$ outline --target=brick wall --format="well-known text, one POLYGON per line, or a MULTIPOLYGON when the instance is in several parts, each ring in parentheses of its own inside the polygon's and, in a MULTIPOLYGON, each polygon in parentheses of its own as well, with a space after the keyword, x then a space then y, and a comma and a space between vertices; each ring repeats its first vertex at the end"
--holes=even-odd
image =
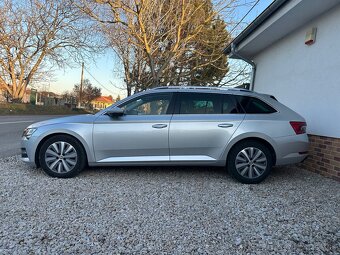
POLYGON ((313 172, 315 172, 324 176, 329 177, 338 181, 340 181, 340 138, 334 138, 322 136, 313 135, 309 135, 310 143, 309 153, 309 157, 301 164, 302 167, 313 172))

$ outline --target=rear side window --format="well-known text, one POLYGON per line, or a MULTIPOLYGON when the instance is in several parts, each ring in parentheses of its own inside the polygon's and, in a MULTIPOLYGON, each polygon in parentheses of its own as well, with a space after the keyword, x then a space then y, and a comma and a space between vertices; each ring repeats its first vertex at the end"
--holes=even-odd
POLYGON ((232 95, 229 95, 225 94, 227 95, 222 95, 222 113, 225 114, 233 114, 242 113, 243 111, 240 106, 237 102, 236 98, 232 95))
POLYGON ((246 96, 236 96, 241 106, 247 114, 268 114, 276 112, 276 110, 272 107, 266 103, 261 100, 257 98, 246 96))
POLYGON ((179 113, 182 114, 220 114, 221 110, 220 106, 219 95, 215 94, 203 93, 180 93, 179 100, 179 113))

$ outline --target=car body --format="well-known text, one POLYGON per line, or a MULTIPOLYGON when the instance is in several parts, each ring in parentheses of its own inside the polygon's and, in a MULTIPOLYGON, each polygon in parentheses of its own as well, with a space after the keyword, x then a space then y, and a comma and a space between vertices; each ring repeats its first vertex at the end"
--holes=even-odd
MULTIPOLYGON (((304 118, 279 102, 272 96, 241 89, 227 89, 211 87, 161 87, 134 94, 93 115, 81 115, 54 119, 36 123, 31 125, 26 129, 22 138, 22 160, 32 165, 41 166, 45 158, 57 163, 51 168, 58 166, 60 170, 48 171, 48 162, 42 166, 50 175, 60 177, 72 177, 75 173, 59 173, 71 166, 63 159, 63 155, 55 155, 51 151, 57 152, 65 143, 54 141, 47 150, 53 154, 48 155, 44 152, 40 153, 43 146, 46 141, 56 136, 67 137, 72 141, 66 145, 70 150, 72 142, 77 142, 78 150, 73 146, 75 151, 82 151, 75 160, 91 166, 136 165, 203 165, 226 166, 231 152, 237 147, 244 147, 235 157, 242 159, 246 153, 251 154, 261 145, 267 161, 268 167, 288 164, 299 163, 307 157, 308 145, 308 137, 306 133, 306 124, 304 118), (251 146, 245 147, 249 142, 256 144, 251 146)), ((263 177, 256 179, 247 176, 239 181, 249 183, 256 183, 262 181, 268 173, 263 177)), ((249 168, 260 169, 248 157, 247 162, 249 168)), ((237 163, 231 162, 231 169, 237 163)), ((243 164, 240 160, 239 165, 243 164)))

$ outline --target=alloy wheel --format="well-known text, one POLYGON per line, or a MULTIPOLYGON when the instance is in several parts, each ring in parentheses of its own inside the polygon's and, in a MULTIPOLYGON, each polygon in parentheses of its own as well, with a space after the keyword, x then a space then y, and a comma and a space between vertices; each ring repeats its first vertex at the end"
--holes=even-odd
POLYGON ((66 173, 72 170, 75 166, 77 162, 77 157, 78 157, 76 149, 70 144, 66 142, 62 141, 58 141, 51 144, 47 149, 45 153, 45 157, 44 159, 46 163, 46 164, 51 171, 58 173, 66 173))
POLYGON ((253 147, 247 147, 240 151, 237 155, 235 161, 235 166, 238 173, 243 177, 251 179, 256 178, 262 175, 265 171, 267 167, 267 158, 263 151, 257 148, 253 147))

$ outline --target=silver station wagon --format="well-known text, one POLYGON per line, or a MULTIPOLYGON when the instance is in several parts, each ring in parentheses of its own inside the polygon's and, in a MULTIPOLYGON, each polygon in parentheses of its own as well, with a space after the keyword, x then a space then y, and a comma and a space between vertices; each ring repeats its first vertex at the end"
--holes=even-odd
POLYGON ((72 177, 79 173, 85 166, 160 165, 192 165, 225 167, 235 179, 243 183, 259 183, 267 177, 273 166, 297 163, 307 158, 308 140, 304 118, 279 102, 272 96, 241 89, 229 89, 209 87, 160 87, 135 94, 93 115, 81 115, 54 119, 33 124, 25 129, 22 139, 21 157, 23 161, 41 168, 49 175, 55 177, 72 177))

